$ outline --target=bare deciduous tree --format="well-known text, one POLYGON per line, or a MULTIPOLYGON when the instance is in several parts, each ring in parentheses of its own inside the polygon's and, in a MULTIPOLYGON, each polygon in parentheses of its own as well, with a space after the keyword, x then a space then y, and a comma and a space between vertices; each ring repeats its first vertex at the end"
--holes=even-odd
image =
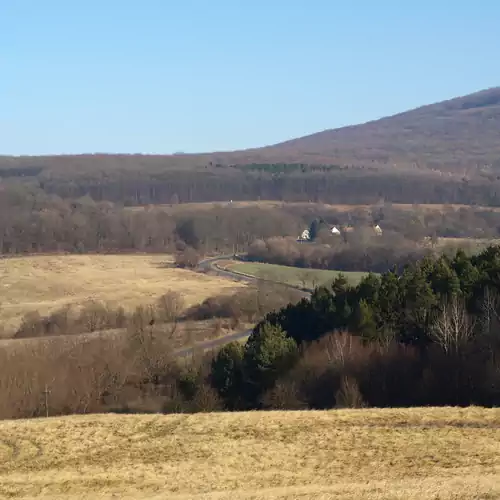
POLYGON ((453 296, 451 300, 444 304, 441 314, 436 319, 431 328, 431 336, 435 342, 441 346, 446 353, 457 352, 472 337, 475 325, 475 320, 468 314, 463 300, 453 296))
POLYGON ((500 321, 500 298, 496 292, 488 287, 486 287, 484 292, 483 299, 480 306, 481 311, 480 322, 481 333, 484 335, 489 335, 499 329, 500 321))
POLYGON ((185 302, 181 294, 173 291, 169 291, 157 299, 157 310, 158 320, 167 323, 173 323, 178 320, 185 308, 185 302))
POLYGON ((184 268, 193 269, 197 267, 200 260, 200 256, 198 252, 193 248, 188 246, 182 251, 178 253, 175 258, 175 263, 177 267, 184 268))
POLYGON ((340 388, 337 392, 335 397, 336 401, 336 406, 339 408, 361 408, 365 406, 361 392, 358 383, 355 378, 345 376, 342 380, 340 388))
POLYGON ((340 332, 338 333, 332 334, 325 337, 325 347, 324 345, 326 356, 330 363, 336 363, 343 367, 350 355, 353 345, 353 336, 345 332, 340 332))
POLYGON ((166 372, 168 366, 171 362, 171 340, 178 322, 174 322, 167 335, 161 334, 155 326, 155 313, 154 308, 139 306, 133 314, 131 324, 129 328, 129 348, 130 356, 134 361, 135 370, 140 378, 150 383, 154 386, 158 384, 161 378, 166 372))

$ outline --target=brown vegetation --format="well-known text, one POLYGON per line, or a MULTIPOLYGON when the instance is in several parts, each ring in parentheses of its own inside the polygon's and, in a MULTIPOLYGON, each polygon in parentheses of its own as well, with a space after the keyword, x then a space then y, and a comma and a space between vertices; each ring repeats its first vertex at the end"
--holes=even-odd
POLYGON ((96 203, 88 197, 74 200, 49 196, 41 189, 22 185, 5 183, 5 189, 0 192, 0 254, 9 255, 41 253, 165 253, 176 254, 183 258, 190 252, 191 266, 196 262, 196 255, 243 252, 256 240, 282 236, 296 237, 317 218, 331 225, 349 225, 359 228, 380 223, 385 233, 395 233, 417 242, 427 237, 442 238, 494 238, 499 236, 500 218, 498 211, 472 208, 445 208, 440 211, 431 211, 416 205, 412 209, 395 207, 389 203, 379 203, 379 197, 368 207, 354 207, 350 210, 317 203, 292 203, 275 206, 266 202, 261 206, 238 206, 236 202, 209 208, 189 205, 187 209, 165 210, 163 206, 137 210, 129 210, 120 205, 107 202, 96 203))
POLYGON ((210 499, 270 499, 279 500, 333 498, 352 500, 384 499, 413 500, 427 498, 462 500, 473 498, 497 498, 500 494, 499 458, 500 416, 498 410, 440 408, 390 410, 346 410, 307 412, 265 412, 158 416, 154 415, 98 415, 0 423, 0 496, 17 499, 38 498, 76 499, 87 498, 110 498, 183 499, 199 497, 210 499))
MULTIPOLYGON (((147 305, 170 290, 181 293, 188 307, 224 291, 228 292, 242 288, 243 284, 226 279, 174 268, 171 255, 59 255, 10 258, 0 260, 0 318, 7 331, 18 327, 23 316, 28 313, 38 314, 45 316, 55 311, 71 313, 67 306, 77 310, 91 302, 97 309, 102 302, 116 311, 120 308, 129 311, 141 304, 147 305)), ((57 322, 64 328, 60 317, 57 322)))
POLYGON ((231 295, 216 296, 186 310, 182 295, 169 291, 150 304, 137 306, 133 313, 96 303, 82 308, 78 314, 69 314, 67 307, 46 317, 32 314, 27 315, 13 340, 0 342, 0 418, 25 418, 38 416, 111 411, 131 412, 136 411, 204 411, 223 408, 208 380, 210 356, 203 358, 203 351, 211 345, 209 341, 240 331, 245 331, 271 311, 298 300, 291 289, 260 283, 256 289, 244 289, 231 295), (77 333, 86 335, 68 336, 77 333))
MULTIPOLYGON (((187 155, 156 156, 152 155, 90 155, 18 158, 0 157, 0 175, 28 176, 48 172, 80 171, 83 178, 88 178, 89 173, 97 170, 111 172, 119 170, 135 174, 136 180, 140 180, 142 174, 164 172, 170 170, 202 169, 212 164, 274 163, 278 162, 350 165, 361 165, 385 169, 418 169, 450 171, 462 175, 476 172, 482 169, 490 171, 497 169, 500 156, 500 140, 498 123, 500 119, 500 88, 496 87, 438 103, 425 106, 389 117, 359 125, 324 131, 271 146, 240 151, 187 155)), ((174 204, 182 197, 169 195, 166 202, 174 204)))
POLYGON ((497 87, 438 103, 425 106, 389 117, 359 125, 333 130, 328 130, 265 148, 255 150, 251 153, 260 154, 262 158, 273 158, 277 161, 303 161, 307 158, 329 158, 333 163, 367 164, 373 163, 387 165, 394 167, 410 167, 445 170, 462 174, 476 171, 482 168, 499 168, 500 150, 500 87, 497 87))
MULTIPOLYGON (((218 201, 210 202, 196 202, 173 205, 169 204, 159 204, 152 206, 136 206, 126 207, 127 211, 133 212, 150 210, 154 208, 163 210, 172 214, 183 212, 184 213, 205 211, 213 209, 230 208, 234 209, 255 207, 272 210, 289 208, 298 209, 315 209, 320 211, 329 210, 336 212, 352 212, 357 210, 361 210, 369 212, 373 209, 373 205, 367 204, 344 204, 326 203, 296 202, 287 202, 272 200, 252 200, 247 201, 242 201, 222 202, 218 201)), ((391 208, 395 210, 419 212, 437 212, 441 213, 454 212, 464 209, 464 210, 487 211, 500 212, 500 207, 479 206, 475 206, 460 204, 448 204, 444 203, 428 204, 400 203, 390 203, 391 208)))
POLYGON ((432 248, 416 246, 414 241, 406 240, 398 235, 387 233, 382 237, 370 236, 366 237, 362 235, 358 238, 359 234, 353 234, 346 242, 339 237, 335 239, 329 236, 330 242, 318 243, 299 243, 293 238, 270 238, 266 240, 256 240, 249 248, 247 256, 248 260, 298 268, 328 269, 352 272, 384 272, 396 266, 402 267, 407 264, 413 262, 426 255, 431 254, 432 248))
POLYGON ((183 250, 178 252, 175 257, 175 265, 180 268, 195 269, 198 265, 200 260, 200 256, 196 250, 190 247, 187 247, 183 250))

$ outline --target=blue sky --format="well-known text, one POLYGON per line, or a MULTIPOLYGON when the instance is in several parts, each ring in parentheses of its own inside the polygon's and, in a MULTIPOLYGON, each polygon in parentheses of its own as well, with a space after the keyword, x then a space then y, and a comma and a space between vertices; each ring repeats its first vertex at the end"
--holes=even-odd
POLYGON ((318 131, 361 122, 500 84, 500 2, 496 0, 421 0, 416 2, 377 0, 0 0, 0 154, 51 154, 97 152, 161 153, 230 150, 270 144, 318 131))

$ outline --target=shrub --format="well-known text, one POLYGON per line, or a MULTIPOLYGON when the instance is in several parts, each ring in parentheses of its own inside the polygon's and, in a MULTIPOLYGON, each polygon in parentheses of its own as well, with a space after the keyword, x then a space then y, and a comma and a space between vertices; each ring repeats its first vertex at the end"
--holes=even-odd
POLYGON ((361 408, 365 406, 363 400, 357 381, 353 378, 346 376, 344 376, 342 380, 340 388, 336 395, 336 406, 339 408, 361 408))
POLYGON ((191 247, 186 247, 184 250, 177 253, 175 259, 175 265, 180 268, 186 268, 193 269, 197 267, 200 260, 200 256, 196 250, 191 247))

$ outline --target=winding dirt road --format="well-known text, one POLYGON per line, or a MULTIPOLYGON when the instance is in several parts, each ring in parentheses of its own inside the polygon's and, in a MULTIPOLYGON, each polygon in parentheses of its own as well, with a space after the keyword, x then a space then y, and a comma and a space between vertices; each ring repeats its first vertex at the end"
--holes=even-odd
MULTIPOLYGON (((255 283, 260 280, 276 283, 270 280, 264 280, 252 276, 222 268, 217 265, 217 262, 234 259, 234 255, 223 255, 202 260, 198 266, 199 270, 205 272, 212 272, 222 277, 251 283, 255 283)), ((194 346, 176 351, 177 357, 185 357, 193 354, 194 352, 202 350, 209 350, 222 346, 231 342, 246 339, 252 332, 252 328, 241 332, 234 333, 217 339, 202 342, 194 346)), ((290 285, 281 284, 287 287, 297 290, 303 293, 305 297, 310 297, 312 291, 303 289, 290 285)))

